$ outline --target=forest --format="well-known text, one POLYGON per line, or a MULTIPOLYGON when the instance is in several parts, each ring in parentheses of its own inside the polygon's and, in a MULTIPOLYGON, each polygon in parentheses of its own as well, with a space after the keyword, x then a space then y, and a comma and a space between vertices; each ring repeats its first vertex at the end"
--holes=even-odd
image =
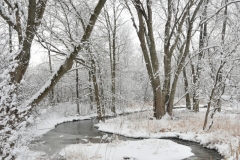
POLYGON ((0 159, 27 159, 31 160, 46 159, 94 159, 98 160, 113 159, 160 159, 164 160, 183 159, 194 157, 205 159, 223 159, 236 160, 240 159, 240 49, 240 0, 84 0, 0 0, 0 140, 0 159), (175 141, 170 138, 194 142, 201 146, 217 152, 206 158, 199 157, 192 147, 175 141), (63 125, 67 127, 51 136, 62 140, 50 143, 62 143, 69 140, 71 136, 75 138, 74 142, 69 142, 56 148, 49 146, 46 137, 63 125), (74 136, 89 127, 93 129, 82 139, 74 136), (78 133, 68 133, 70 125, 75 127, 71 129, 78 133), (45 150, 38 149, 46 144, 45 150), (73 121, 80 121, 76 127, 73 121), (94 133, 93 137, 86 137, 94 133), (98 140, 92 141, 96 136, 98 140))

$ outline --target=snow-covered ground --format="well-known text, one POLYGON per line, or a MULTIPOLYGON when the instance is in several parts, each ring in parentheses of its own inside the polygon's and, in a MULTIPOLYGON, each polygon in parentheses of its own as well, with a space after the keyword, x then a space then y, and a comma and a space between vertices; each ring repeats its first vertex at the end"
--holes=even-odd
POLYGON ((154 138, 175 137, 186 140, 197 142, 204 146, 208 148, 215 149, 222 155, 227 159, 231 160, 240 159, 239 152, 240 154, 240 115, 238 110, 222 110, 222 112, 215 115, 213 127, 208 131, 203 131, 202 128, 206 109, 202 108, 199 113, 194 113, 185 109, 179 109, 174 111, 174 118, 172 119, 167 115, 160 120, 151 120, 150 116, 153 114, 150 112, 139 113, 137 114, 120 117, 108 120, 104 123, 100 123, 96 125, 99 130, 116 134, 122 135, 127 137, 142 138, 154 138))
POLYGON ((149 139, 134 141, 117 141, 111 143, 93 144, 81 144, 71 145, 65 148, 60 151, 60 155, 69 160, 121 160, 125 159, 138 160, 160 160, 158 159, 165 160, 180 160, 194 155, 189 147, 182 145, 176 143, 169 140, 161 140, 157 139, 153 140, 149 139))
MULTIPOLYGON (((89 109, 89 106, 82 105, 80 109, 80 115, 76 114, 77 112, 77 108, 75 104, 67 103, 63 103, 56 106, 50 107, 47 109, 42 109, 38 115, 38 116, 34 123, 29 127, 29 131, 33 132, 34 136, 40 136, 46 133, 57 125, 62 123, 67 122, 78 120, 83 120, 90 119, 96 117, 97 117, 96 111, 95 109, 93 110, 89 109)), ((132 113, 142 111, 151 110, 151 106, 146 106, 138 105, 136 106, 132 106, 124 108, 118 107, 116 109, 116 113, 119 114, 128 113, 132 113)), ((106 116, 114 116, 114 114, 108 109, 106 109, 106 116)))
MULTIPOLYGON (((207 132, 202 130, 203 122, 206 109, 202 108, 199 113, 194 113, 185 109, 180 109, 174 110, 174 118, 166 116, 159 120, 152 119, 152 111, 143 112, 121 116, 107 120, 96 125, 101 131, 137 138, 148 138, 150 139, 135 141, 129 141, 125 142, 117 140, 107 144, 102 143, 94 144, 82 144, 70 145, 60 151, 60 155, 70 160, 79 159, 100 159, 104 160, 109 159, 123 159, 123 157, 131 157, 139 160, 152 159, 162 157, 161 159, 182 159, 192 156, 191 148, 173 142, 168 140, 160 140, 155 138, 172 137, 177 137, 181 139, 193 141, 200 143, 205 147, 218 150, 218 152, 230 160, 240 159, 239 155, 240 151, 240 111, 235 109, 222 110, 222 112, 215 115, 213 127, 207 132)), ((55 125, 68 121, 88 119, 96 116, 95 111, 91 111, 87 109, 81 111, 82 116, 76 116, 74 111, 76 106, 69 104, 63 104, 54 108, 57 109, 52 112, 48 110, 43 111, 33 126, 29 128, 29 132, 31 132, 33 137, 40 136, 55 127, 55 125)), ((28 160, 44 159, 43 153, 29 151, 19 157, 19 159, 30 159, 28 160)), ((135 107, 124 108, 125 113, 152 109, 149 107, 135 107)), ((118 114, 122 113, 124 110, 118 110, 118 114)))
MULTIPOLYGON (((85 120, 93 118, 97 116, 96 112, 96 108, 92 110, 88 108, 90 107, 83 104, 80 105, 80 110, 81 114, 77 116, 77 108, 75 104, 67 103, 63 103, 55 106, 45 107, 40 107, 36 110, 33 112, 37 115, 35 120, 27 129, 24 133, 22 139, 27 143, 36 138, 40 137, 52 129, 57 125, 62 123, 67 122, 78 120, 85 120)), ((36 152, 29 150, 27 146, 20 146, 16 151, 19 156, 18 155, 18 160, 33 159, 33 160, 38 159, 42 159, 42 158, 45 153, 37 152, 36 152)), ((135 104, 128 107, 117 107, 116 109, 116 113, 119 114, 128 113, 132 113, 142 111, 151 110, 152 108, 148 105, 139 104, 135 104)), ((111 111, 110 109, 106 109, 106 115, 109 116, 115 116, 111 111)))

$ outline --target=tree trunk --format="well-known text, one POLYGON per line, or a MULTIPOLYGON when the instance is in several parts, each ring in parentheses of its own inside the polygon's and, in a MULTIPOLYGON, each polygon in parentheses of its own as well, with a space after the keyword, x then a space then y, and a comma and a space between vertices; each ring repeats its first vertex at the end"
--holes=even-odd
POLYGON ((12 26, 9 25, 9 53, 12 53, 13 49, 12 38, 12 33, 13 29, 12 31, 12 26))
POLYGON ((57 71, 50 79, 46 84, 47 85, 43 86, 41 90, 32 97, 35 97, 28 102, 30 103, 27 103, 27 106, 34 106, 40 102, 49 92, 56 84, 66 72, 72 68, 73 62, 78 54, 83 48, 82 49, 83 45, 82 44, 88 44, 88 41, 91 34, 96 21, 100 12, 106 1, 107 0, 99 0, 99 1, 96 7, 95 8, 94 12, 91 16, 90 19, 83 36, 81 40, 81 44, 82 45, 76 46, 75 45, 74 49, 65 60, 63 64, 61 65, 57 71))
MULTIPOLYGON (((52 76, 53 72, 51 59, 51 55, 50 50, 48 50, 48 54, 49 64, 50 73, 52 76)), ((54 89, 52 89, 50 93, 50 101, 51 105, 54 105, 54 89)))
POLYGON ((115 115, 116 111, 116 74, 116 45, 117 23, 117 19, 116 10, 115 1, 113 1, 112 2, 113 20, 112 19, 113 23, 112 25, 111 18, 109 15, 108 11, 105 10, 104 14, 106 23, 108 38, 109 54, 110 58, 111 76, 111 110, 115 115))
POLYGON ((90 84, 94 83, 92 81, 92 75, 90 70, 88 73, 89 76, 89 80, 88 78, 89 82, 89 92, 90 104, 90 108, 92 111, 93 107, 93 102, 94 104, 93 96, 93 92, 92 85, 90 84))
POLYGON ((152 21, 152 11, 151 9, 152 1, 148 0, 147 3, 147 13, 145 13, 145 9, 143 8, 142 4, 139 0, 135 0, 132 5, 134 5, 138 15, 139 29, 138 29, 135 21, 133 17, 134 17, 126 1, 125 2, 132 17, 132 19, 133 25, 136 30, 140 43, 141 48, 143 53, 143 55, 149 78, 149 79, 151 83, 153 95, 153 110, 154 114, 153 116, 158 119, 162 119, 160 118, 165 115, 165 107, 164 105, 160 79, 159 72, 159 64, 157 55, 156 50, 155 42, 153 34, 152 21), (144 26, 146 25, 147 27, 144 26))
POLYGON ((112 84, 111 88, 112 94, 112 105, 111 110, 115 115, 116 113, 116 108, 115 103, 116 99, 115 95, 116 97, 116 81, 115 83, 116 75, 116 18, 114 21, 114 25, 112 44, 112 74, 111 72, 112 84))
POLYGON ((193 63, 191 60, 191 70, 192 74, 193 88, 193 98, 192 96, 193 100, 193 109, 196 113, 199 109, 199 100, 197 92, 197 85, 196 87, 197 83, 197 78, 195 68, 193 63))
POLYGON ((173 107, 173 106, 175 95, 177 84, 178 79, 181 72, 185 64, 185 60, 187 56, 189 53, 190 43, 192 35, 193 23, 195 20, 195 18, 199 10, 201 5, 202 5, 203 0, 200 0, 200 1, 197 5, 191 17, 189 17, 188 26, 187 32, 186 41, 184 52, 181 53, 180 58, 181 59, 178 59, 176 72, 174 74, 173 82, 171 87, 171 91, 169 101, 169 103, 167 107, 167 111, 169 115, 172 115, 173 107))
POLYGON ((77 108, 77 112, 80 116, 81 110, 80 112, 79 99, 79 76, 77 66, 78 68, 77 63, 76 61, 76 102, 77 108))
MULTIPOLYGON (((218 69, 216 74, 215 79, 214 88, 213 86, 211 94, 207 107, 207 109, 204 122, 203 129, 203 130, 207 129, 207 125, 210 111, 211 103, 213 100, 216 104, 216 106, 217 108, 214 108, 214 110, 213 114, 211 115, 211 119, 213 119, 214 112, 216 111, 216 109, 220 112, 221 110, 220 106, 221 104, 221 96, 223 95, 225 88, 225 84, 223 84, 222 79, 222 70, 225 64, 226 64, 225 61, 221 60, 220 65, 218 69), (214 96, 217 96, 216 100, 214 100, 214 96), (214 95, 215 94, 217 95, 214 95)), ((224 11, 224 15, 226 16, 223 22, 222 32, 221 41, 222 46, 224 46, 225 38, 227 23, 227 4, 224 11)), ((213 121, 212 121, 208 128, 209 130, 212 127, 213 123, 213 121)), ((226 5, 228 2, 228 0, 224 0, 226 5)), ((221 56, 223 55, 222 51, 221 53, 220 52, 221 56)))
MULTIPOLYGON (((178 10, 178 6, 174 5, 172 0, 168 0, 167 5, 168 3, 168 7, 166 12, 165 12, 167 16, 167 21, 165 25, 164 42, 164 76, 163 93, 165 105, 166 107, 169 106, 170 98, 171 90, 170 92, 171 86, 172 66, 171 66, 173 54, 178 43, 179 43, 183 25, 186 20, 186 19, 189 14, 189 9, 190 11, 192 4, 193 6, 193 1, 188 1, 185 7, 186 10, 182 12, 181 16, 178 17, 178 14, 174 14, 174 10, 178 10), (172 39, 174 34, 175 38, 173 44, 171 44, 172 39), (175 32, 176 29, 176 34, 175 32)), ((169 109, 167 113, 171 112, 169 109)), ((180 56, 178 59, 181 58, 180 56)))
POLYGON ((172 0, 168 0, 167 17, 167 21, 165 25, 164 43, 164 79, 163 90, 164 102, 166 106, 168 105, 169 101, 170 92, 171 74, 171 67, 172 53, 170 51, 170 45, 169 41, 171 37, 170 36, 171 27, 172 13, 173 6, 172 4, 172 0))
MULTIPOLYGON (((228 9, 226 4, 228 3, 228 0, 224 0, 225 2, 226 8, 225 6, 224 15, 225 17, 224 18, 222 30, 222 34, 221 41, 223 47, 225 43, 225 37, 227 25, 227 16, 228 12, 227 8, 228 9)), ((219 92, 223 92, 219 94, 222 95, 224 92, 225 85, 222 81, 223 75, 222 77, 222 72, 221 70, 219 76, 218 80, 220 84, 221 82, 221 90, 223 90, 219 92)), ((221 97, 220 95, 217 101, 217 105, 219 106, 218 109, 219 113, 221 110, 221 106, 220 108, 221 104, 221 97)), ((221 56, 223 56, 223 52, 221 52, 221 56)), ((221 65, 223 62, 223 60, 221 60, 221 65)))
POLYGON ((98 62, 98 69, 99 79, 100 93, 100 98, 102 113, 103 118, 105 115, 105 101, 104 98, 105 100, 104 93, 104 86, 102 76, 101 67, 100 69, 100 65, 98 62))
MULTIPOLYGON (((211 91, 210 97, 208 101, 207 109, 204 122, 203 129, 204 130, 207 128, 208 118, 210 112, 210 108, 212 103, 214 100, 215 93, 218 88, 217 88, 219 81, 218 83, 219 78, 219 74, 221 74, 221 71, 225 64, 226 63, 222 63, 219 67, 216 74, 214 82, 214 85, 211 91)), ((211 124, 210 124, 208 129, 211 129, 209 128, 213 125, 211 124)))
MULTIPOLYGON (((198 61, 196 67, 196 71, 194 71, 195 69, 193 65, 192 67, 193 79, 193 86, 194 84, 193 93, 193 108, 195 112, 199 112, 199 97, 200 77, 202 67, 201 62, 204 53, 203 49, 206 45, 205 46, 207 39, 207 22, 200 24, 199 44, 199 48, 198 61)), ((204 21, 206 19, 207 13, 207 7, 209 0, 206 0, 204 3, 204 9, 202 14, 201 21, 204 21)))
POLYGON ((93 83, 95 98, 96 103, 97 107, 97 113, 98 121, 102 121, 102 111, 101 104, 100 100, 99 89, 97 81, 97 74, 96 63, 94 59, 93 58, 92 56, 91 63, 92 71, 91 76, 92 74, 93 83))
POLYGON ((185 95, 186 101, 186 108, 190 110, 191 110, 191 103, 189 91, 189 87, 187 77, 186 71, 186 67, 183 67, 183 71, 184 83, 185 94, 187 95, 185 95))
MULTIPOLYGON (((158 86, 161 85, 157 82, 158 83, 155 83, 153 88, 156 90, 152 91, 155 93, 153 93, 154 97, 154 102, 155 116, 153 116, 157 119, 161 119, 163 115, 164 117, 165 113, 165 109, 164 100, 162 95, 161 88, 158 86)), ((160 80, 159 81, 160 83, 160 80)))
POLYGON ((1 3, 0 11, 0 15, 5 21, 9 26, 9 34, 10 38, 9 45, 9 53, 13 52, 12 43, 12 39, 18 39, 18 50, 15 54, 12 61, 11 61, 7 71, 5 74, 5 78, 0 84, 0 129, 2 134, 0 148, 0 154, 2 158, 14 159, 15 154, 14 156, 11 152, 11 148, 15 147, 15 142, 10 142, 10 146, 6 145, 6 143, 10 137, 12 131, 16 129, 16 127, 19 123, 22 118, 19 114, 17 108, 19 104, 17 97, 17 91, 20 83, 28 67, 30 58, 30 50, 34 36, 38 26, 39 26, 46 6, 46 1, 39 0, 40 4, 37 10, 37 2, 34 0, 28 0, 28 6, 23 6, 27 11, 27 17, 19 17, 23 14, 20 14, 21 11, 18 3, 14 3, 14 9, 9 2, 5 1, 1 3), (17 32, 17 38, 12 38, 12 28, 17 32), (12 18, 12 19, 8 17, 8 14, 15 14, 12 18), (4 6, 8 6, 8 12, 7 14, 4 6), (6 132, 5 127, 8 128, 6 132))

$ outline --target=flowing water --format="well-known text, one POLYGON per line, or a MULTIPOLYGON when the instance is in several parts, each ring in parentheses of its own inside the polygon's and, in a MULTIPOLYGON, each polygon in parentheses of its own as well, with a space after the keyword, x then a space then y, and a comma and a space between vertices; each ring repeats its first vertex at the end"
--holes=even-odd
MULTIPOLYGON (((39 151, 43 151, 48 154, 47 155, 51 156, 60 151, 61 149, 70 144, 85 143, 108 143, 109 141, 101 139, 106 133, 101 132, 94 128, 94 124, 98 122, 95 120, 84 120, 82 121, 76 121, 63 123, 56 126, 56 127, 45 134, 39 139, 32 142, 32 143, 37 145, 32 147, 32 150, 39 151)), ((191 147, 192 151, 195 155, 196 156, 185 159, 187 160, 210 160, 208 159, 216 160, 224 158, 216 152, 218 151, 205 148, 198 144, 193 142, 185 141, 174 138, 169 138, 169 140, 171 140, 177 143, 191 147)), ((133 139, 127 138, 120 136, 118 136, 118 139, 123 140, 136 140, 138 139, 133 139)), ((113 136, 110 134, 108 134, 109 137, 113 136)))

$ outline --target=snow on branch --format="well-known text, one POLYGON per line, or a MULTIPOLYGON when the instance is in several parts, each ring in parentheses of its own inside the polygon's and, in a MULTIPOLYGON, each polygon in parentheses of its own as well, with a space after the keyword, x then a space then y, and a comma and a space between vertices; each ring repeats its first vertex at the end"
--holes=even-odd
POLYGON ((15 30, 17 28, 16 23, 13 17, 13 15, 9 14, 6 10, 7 8, 2 4, 4 3, 0 1, 0 5, 1 3, 0 8, 0 15, 9 25, 14 27, 15 30))
POLYGON ((218 14, 221 10, 230 5, 235 3, 239 3, 240 1, 240 0, 235 0, 237 1, 233 1, 229 2, 220 8, 213 14, 209 17, 202 21, 201 24, 203 24, 210 20, 211 18, 218 14))

